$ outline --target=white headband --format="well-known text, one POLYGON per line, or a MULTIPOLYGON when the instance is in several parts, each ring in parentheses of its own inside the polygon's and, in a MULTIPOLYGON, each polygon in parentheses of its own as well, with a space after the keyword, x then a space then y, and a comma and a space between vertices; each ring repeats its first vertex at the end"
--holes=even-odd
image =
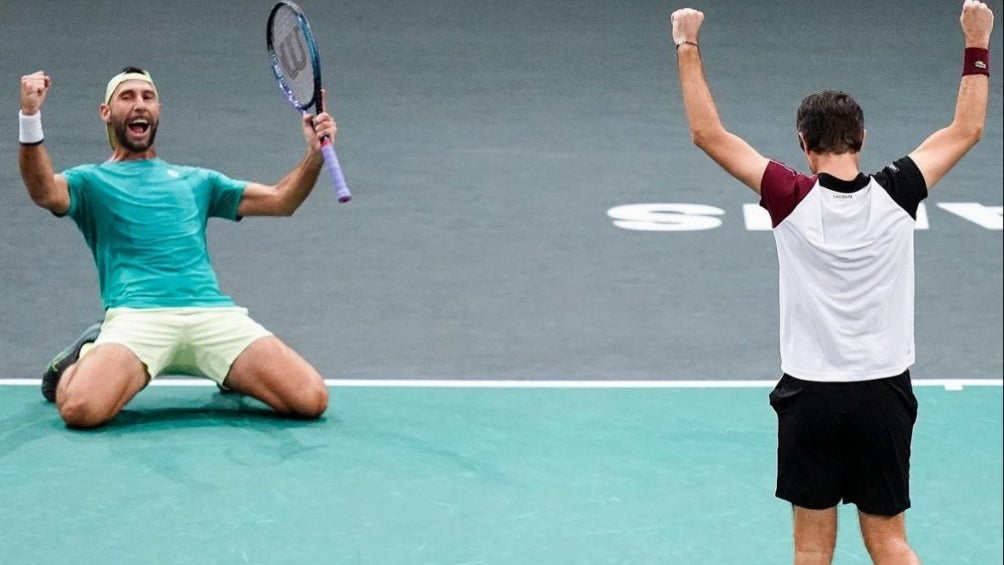
POLYGON ((156 87, 149 73, 143 72, 123 72, 113 77, 109 82, 106 88, 106 92, 104 101, 106 104, 110 102, 113 95, 118 86, 127 81, 132 80, 139 80, 144 81, 150 84, 156 94, 156 87))

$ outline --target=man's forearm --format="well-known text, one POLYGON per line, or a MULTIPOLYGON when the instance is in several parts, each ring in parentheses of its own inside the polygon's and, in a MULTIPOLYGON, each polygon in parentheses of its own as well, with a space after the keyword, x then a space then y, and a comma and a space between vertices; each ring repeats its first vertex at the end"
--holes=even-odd
POLYGON ((278 183, 277 190, 280 195, 281 206, 287 214, 292 214, 308 197, 316 183, 324 163, 322 155, 316 153, 308 153, 299 164, 278 183))
POLYGON ((683 43, 677 49, 679 79, 681 86, 685 110, 692 138, 697 145, 701 146, 704 140, 712 133, 721 129, 721 123, 704 72, 699 49, 695 44, 683 43))
POLYGON ((982 134, 985 123, 988 105, 989 91, 989 51, 984 47, 967 47, 965 53, 964 66, 954 115, 953 124, 968 132, 976 132, 977 136, 982 134))
POLYGON ((33 202, 40 206, 49 208, 55 191, 54 174, 50 158, 43 144, 31 145, 22 144, 19 149, 19 168, 25 186, 33 202))

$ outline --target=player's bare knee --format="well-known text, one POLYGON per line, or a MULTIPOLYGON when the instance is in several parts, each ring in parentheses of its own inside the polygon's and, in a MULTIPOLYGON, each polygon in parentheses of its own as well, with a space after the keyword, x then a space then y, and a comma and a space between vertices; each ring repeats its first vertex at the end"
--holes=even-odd
POLYGON ((795 559, 794 561, 796 565, 828 565, 832 562, 834 551, 832 548, 828 550, 824 548, 800 548, 796 547, 795 552, 795 559))
POLYGON ((316 419, 322 416, 326 410, 328 405, 329 395, 328 391, 323 382, 319 378, 318 382, 305 387, 297 393, 296 397, 290 400, 288 407, 288 412, 293 416, 305 419, 316 419))
POLYGON ((327 409, 329 400, 329 393, 327 387, 321 382, 310 387, 304 396, 304 401, 299 411, 301 416, 308 419, 315 419, 321 417, 327 409))
POLYGON ((795 551, 798 553, 802 553, 816 555, 832 555, 835 550, 835 538, 831 541, 833 542, 821 540, 809 542, 795 540, 795 551))
POLYGON ((60 399, 58 408, 61 417, 67 427, 78 429, 93 428, 102 425, 110 419, 110 415, 102 408, 82 397, 64 394, 60 399))
POLYGON ((906 564, 916 562, 909 559, 914 555, 904 536, 896 535, 863 535, 863 540, 870 557, 874 563, 902 563, 906 564))

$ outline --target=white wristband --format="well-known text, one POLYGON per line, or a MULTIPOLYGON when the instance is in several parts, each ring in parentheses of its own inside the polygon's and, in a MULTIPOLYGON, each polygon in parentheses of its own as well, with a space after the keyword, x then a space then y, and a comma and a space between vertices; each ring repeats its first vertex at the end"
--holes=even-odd
POLYGON ((21 144, 35 145, 41 143, 44 138, 41 120, 41 116, 40 112, 27 116, 19 111, 19 140, 21 144))

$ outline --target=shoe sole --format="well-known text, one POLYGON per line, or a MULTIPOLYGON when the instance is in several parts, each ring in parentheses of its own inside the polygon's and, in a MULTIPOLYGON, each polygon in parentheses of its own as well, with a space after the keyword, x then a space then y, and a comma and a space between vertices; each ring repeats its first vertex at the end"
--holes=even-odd
POLYGON ((96 340, 100 332, 101 321, 90 326, 68 347, 57 354, 50 362, 42 378, 41 389, 43 397, 50 402, 55 402, 56 389, 63 373, 70 366, 76 362, 83 346, 96 340))

